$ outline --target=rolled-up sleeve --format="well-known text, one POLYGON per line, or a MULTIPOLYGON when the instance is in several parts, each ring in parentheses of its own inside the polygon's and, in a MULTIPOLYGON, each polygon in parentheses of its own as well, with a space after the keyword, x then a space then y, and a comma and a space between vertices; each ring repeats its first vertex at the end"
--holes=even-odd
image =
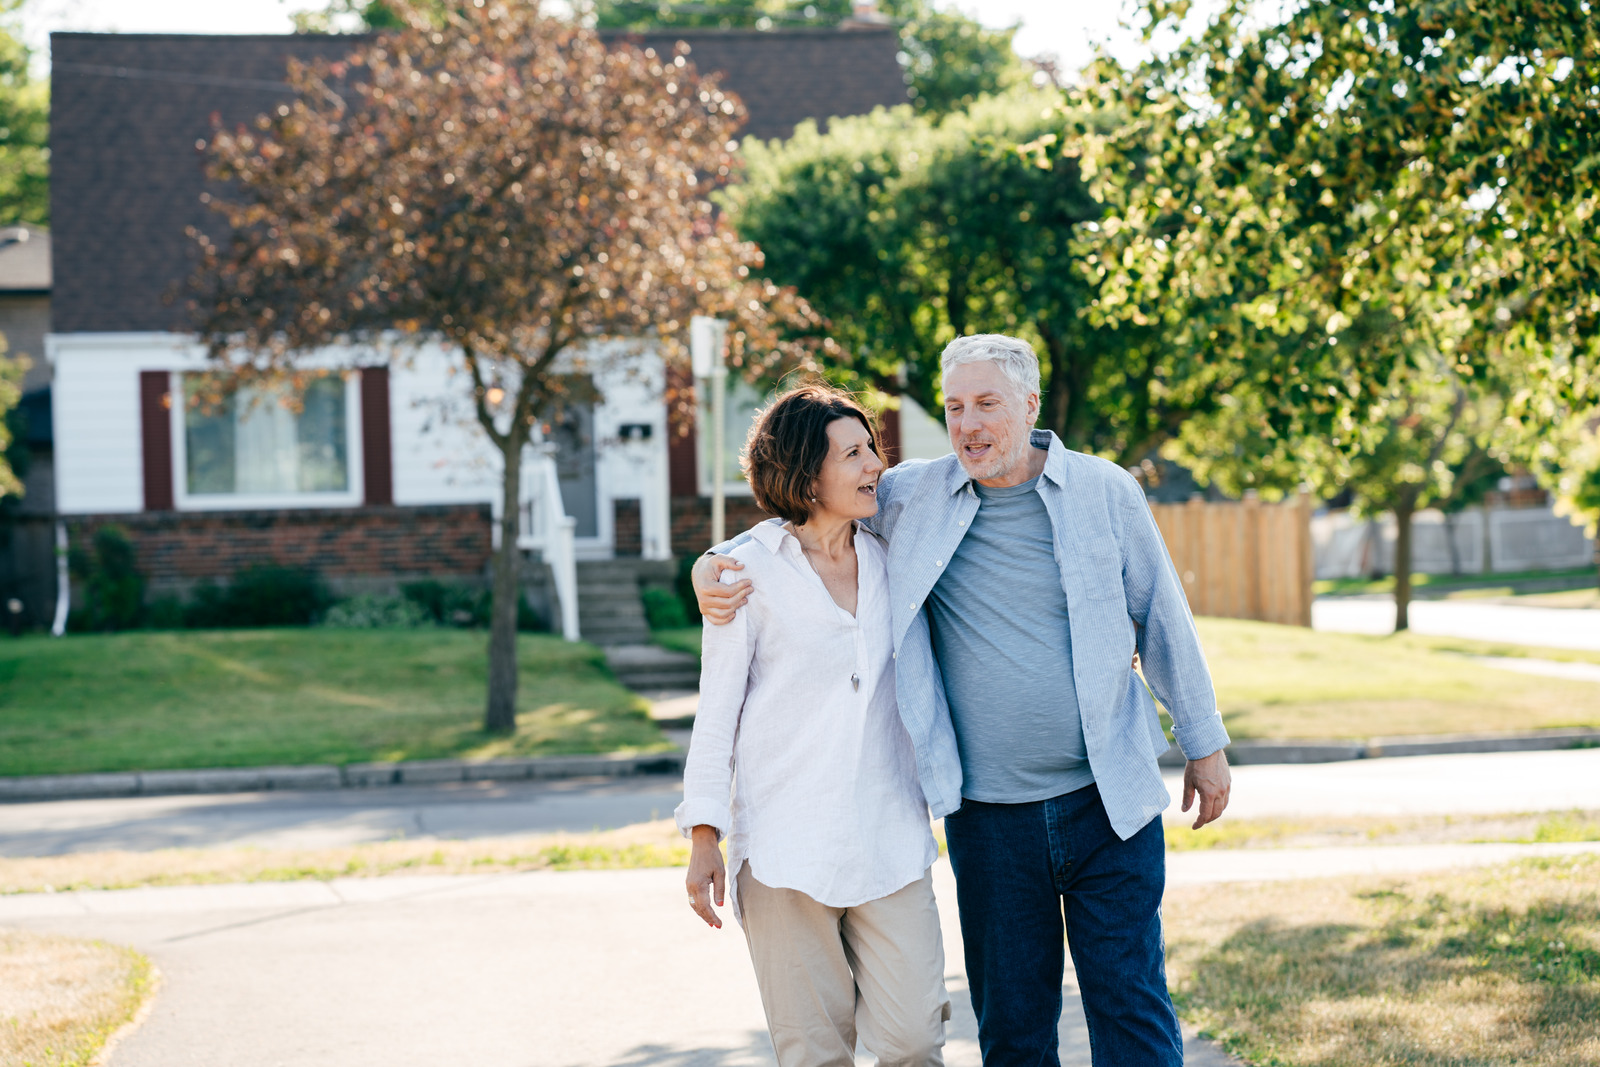
MULTIPOLYGON (((732 827, 731 796, 735 739, 747 692, 749 672, 753 652, 748 615, 750 607, 740 607, 731 623, 719 626, 706 621, 703 625, 700 695, 684 777, 684 799, 674 812, 677 826, 686 837, 696 825, 709 825, 715 828, 721 841, 732 827)), ((738 572, 728 571, 722 575, 725 582, 737 581, 738 572)))
POLYGON ((1230 740, 1217 708, 1213 685, 1183 588, 1150 509, 1137 483, 1127 476, 1121 499, 1124 523, 1124 584, 1129 614, 1137 626, 1137 646, 1147 684, 1172 718, 1174 736, 1187 759, 1199 759, 1225 747, 1230 740))

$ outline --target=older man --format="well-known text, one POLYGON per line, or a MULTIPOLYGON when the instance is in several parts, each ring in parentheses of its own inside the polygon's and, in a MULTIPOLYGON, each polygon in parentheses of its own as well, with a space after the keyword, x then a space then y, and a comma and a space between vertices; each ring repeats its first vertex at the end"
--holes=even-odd
MULTIPOLYGON (((1164 888, 1164 845, 1160 814, 1170 801, 1156 759, 1167 747, 1151 691, 1172 715, 1176 739, 1187 757, 1183 811, 1199 796, 1196 829, 1219 816, 1227 803, 1230 779, 1223 748, 1228 741, 1184 594, 1138 484, 1115 464, 1066 449, 1051 432, 1031 430, 1039 410, 1039 361, 1027 342, 999 334, 957 338, 942 353, 945 416, 955 456, 900 464, 881 477, 873 529, 888 540, 899 709, 915 747, 922 788, 934 816, 943 816, 957 888, 969 981, 985 1067, 1057 1065, 1064 936, 1074 959, 1096 1067, 1182 1064, 1182 1040, 1165 981, 1159 911, 1164 888), (1149 687, 1129 665, 1137 651, 1149 687)), ((732 561, 709 555, 693 573, 702 611, 715 622, 726 621, 748 593, 749 582, 723 586, 718 576, 732 561)))

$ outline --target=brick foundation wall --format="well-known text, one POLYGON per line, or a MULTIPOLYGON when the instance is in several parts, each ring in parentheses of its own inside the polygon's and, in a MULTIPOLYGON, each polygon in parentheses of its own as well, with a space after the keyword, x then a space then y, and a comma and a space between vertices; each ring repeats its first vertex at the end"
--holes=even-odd
POLYGON ((202 579, 224 581, 246 566, 269 563, 313 569, 327 579, 408 577, 481 578, 489 561, 491 550, 491 514, 488 504, 435 506, 197 512, 164 512, 68 518, 69 535, 74 545, 87 545, 97 527, 114 523, 124 529, 135 547, 138 567, 152 588, 185 586, 202 579))
MULTIPOLYGON (((711 546, 710 535, 711 500, 707 497, 676 497, 671 498, 671 542, 674 555, 698 555, 711 546)), ((726 496, 725 520, 726 532, 730 537, 747 529, 770 516, 759 508, 750 496, 726 496)))

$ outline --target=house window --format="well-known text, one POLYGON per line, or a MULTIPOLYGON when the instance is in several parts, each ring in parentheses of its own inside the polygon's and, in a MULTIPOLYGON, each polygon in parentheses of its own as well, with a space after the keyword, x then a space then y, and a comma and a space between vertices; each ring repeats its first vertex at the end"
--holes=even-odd
MULTIPOLYGON (((744 380, 729 375, 723 410, 725 430, 723 466, 724 493, 749 495, 750 489, 740 469, 739 459, 750 430, 758 414, 772 399, 771 394, 763 394, 744 380)), ((702 495, 709 495, 712 490, 714 437, 711 419, 708 390, 700 387, 697 392, 697 429, 696 436, 699 490, 702 495)))
POLYGON ((182 374, 184 404, 179 412, 177 463, 181 506, 198 507, 359 503, 359 489, 351 442, 358 430, 359 408, 354 383, 335 375, 314 378, 297 394, 284 387, 226 386, 211 374, 182 374))

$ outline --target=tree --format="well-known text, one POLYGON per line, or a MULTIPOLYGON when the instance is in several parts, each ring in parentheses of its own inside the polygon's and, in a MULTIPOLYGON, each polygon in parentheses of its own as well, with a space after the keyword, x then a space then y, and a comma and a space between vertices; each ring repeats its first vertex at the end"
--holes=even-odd
POLYGON ((746 369, 808 361, 820 323, 804 304, 760 277, 761 253, 720 226, 705 195, 731 173, 728 142, 741 116, 740 105, 682 58, 605 45, 592 32, 499 0, 437 13, 392 2, 405 27, 358 44, 346 63, 290 64, 295 98, 246 129, 217 131, 210 145, 210 175, 231 191, 216 201, 231 234, 219 242, 195 232, 203 260, 195 281, 197 326, 215 358, 241 378, 268 373, 308 376, 299 356, 339 342, 396 343, 407 338, 438 338, 460 351, 478 424, 501 456, 502 493, 493 574, 487 730, 514 729, 519 489, 522 457, 537 416, 571 389, 564 360, 587 357, 595 340, 620 339, 632 351, 656 338, 670 356, 695 311, 729 317, 731 360, 746 369))
MULTIPOLYGON (((1412 386, 1442 377, 1459 384, 1470 410, 1495 394, 1499 381, 1524 383, 1507 397, 1506 418, 1528 421, 1546 393, 1586 406, 1600 307, 1600 262, 1587 235, 1600 192, 1592 161, 1600 157, 1600 25, 1585 0, 1494 4, 1471 0, 1347 4, 1312 0, 1267 19, 1246 0, 1229 0, 1202 33, 1130 72, 1101 61, 1070 100, 1062 133, 1080 146, 1084 172, 1106 208, 1105 237, 1085 252, 1112 279, 1089 314, 1097 321, 1160 325, 1172 343, 1241 367, 1238 384, 1224 396, 1232 450, 1294 456, 1326 446, 1355 464, 1375 463, 1395 402, 1424 403, 1412 386), (1103 135, 1080 120, 1097 111, 1123 113, 1128 121, 1103 135)), ((1177 25, 1190 5, 1148 0, 1143 6, 1152 40, 1177 25)))
POLYGON ((31 52, 22 41, 16 19, 26 0, 0 0, 0 225, 21 222, 49 225, 48 112, 48 84, 33 80, 30 70, 31 52))
POLYGON ((1096 228, 1102 207, 1089 196, 1074 159, 1055 142, 1040 148, 1048 167, 1009 148, 1056 130, 1057 92, 1019 87, 937 120, 906 107, 831 122, 826 134, 804 123, 788 141, 745 145, 745 179, 721 195, 734 227, 765 250, 774 279, 792 285, 830 319, 833 335, 853 356, 850 372, 859 384, 902 388, 925 407, 937 408, 938 354, 952 336, 996 330, 1029 337, 1040 351, 1044 380, 1041 420, 1070 446, 1134 464, 1230 384, 1228 366, 1207 360, 1201 351, 1165 344, 1159 332, 1122 321, 1097 324, 1085 317, 1104 282, 1077 259, 1078 234, 1096 228))
POLYGON ((5 506, 14 498, 21 496, 23 489, 20 479, 25 467, 27 456, 25 449, 17 438, 21 419, 16 406, 21 397, 21 386, 26 365, 23 361, 5 357, 4 340, 0 337, 0 518, 5 518, 9 513, 5 506))

